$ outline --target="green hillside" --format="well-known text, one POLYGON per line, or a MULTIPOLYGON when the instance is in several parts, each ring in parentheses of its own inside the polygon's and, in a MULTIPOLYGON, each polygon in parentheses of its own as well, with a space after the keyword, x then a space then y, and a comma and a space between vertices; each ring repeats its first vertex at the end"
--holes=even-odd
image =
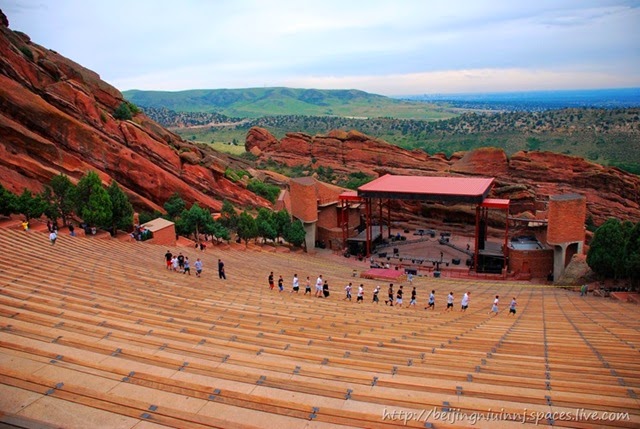
POLYGON ((126 99, 135 104, 144 108, 164 108, 179 112, 214 112, 236 118, 257 118, 265 116, 283 115, 330 116, 365 118, 391 117, 405 119, 435 120, 450 118, 457 115, 453 110, 434 104, 400 100, 356 90, 332 90, 300 89, 277 87, 275 88, 218 89, 189 90, 172 92, 168 91, 153 91, 131 90, 122 92, 126 99))

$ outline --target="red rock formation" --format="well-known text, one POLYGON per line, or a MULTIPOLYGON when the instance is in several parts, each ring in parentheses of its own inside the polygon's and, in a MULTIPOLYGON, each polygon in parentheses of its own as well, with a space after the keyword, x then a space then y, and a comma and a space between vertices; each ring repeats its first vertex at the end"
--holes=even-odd
POLYGON ((162 204, 176 191, 189 203, 196 202, 215 210, 219 210, 225 197, 237 205, 270 206, 268 202, 225 178, 224 173, 228 166, 238 162, 221 153, 184 141, 141 114, 128 121, 117 120, 112 115, 125 99, 119 91, 100 79, 99 75, 50 50, 31 42, 27 35, 9 30, 6 17, 0 12, 0 176, 1 184, 16 194, 26 188, 38 192, 55 174, 64 173, 75 182, 89 170, 96 170, 106 184, 116 179, 138 209, 161 209, 162 204))
POLYGON ((547 200, 549 196, 568 193, 578 193, 586 196, 588 212, 598 226, 610 217, 640 222, 640 178, 615 168, 603 167, 580 158, 548 152, 518 152, 508 158, 502 149, 484 148, 468 152, 457 153, 448 158, 441 154, 431 156, 422 151, 409 151, 367 136, 355 131, 347 132, 339 130, 313 137, 300 133, 289 133, 280 141, 262 128, 252 128, 248 133, 245 147, 249 151, 259 148, 260 158, 265 159, 269 158, 290 166, 314 164, 315 169, 319 166, 330 167, 338 174, 359 171, 376 176, 386 173, 405 175, 463 175, 495 177, 495 184, 491 197, 511 199, 511 214, 535 213, 539 208, 539 200, 547 200))

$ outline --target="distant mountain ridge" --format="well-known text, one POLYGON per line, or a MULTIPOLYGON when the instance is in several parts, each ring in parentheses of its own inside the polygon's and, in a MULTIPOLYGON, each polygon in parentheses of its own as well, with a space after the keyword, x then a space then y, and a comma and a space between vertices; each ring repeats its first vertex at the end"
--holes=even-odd
POLYGON ((291 115, 361 117, 395 117, 432 120, 453 117, 454 113, 421 101, 409 101, 392 98, 357 90, 327 90, 278 87, 230 89, 198 89, 172 92, 168 91, 152 91, 134 90, 124 91, 123 96, 129 101, 144 108, 164 108, 179 112, 192 112, 219 113, 230 117, 251 118, 278 115, 291 115))
POLYGON ((572 108, 585 108, 614 109, 640 107, 640 88, 611 88, 609 89, 564 90, 530 91, 482 93, 442 94, 429 94, 405 96, 399 98, 414 101, 421 101, 433 103, 445 103, 455 108, 475 110, 514 111, 539 111, 572 108))

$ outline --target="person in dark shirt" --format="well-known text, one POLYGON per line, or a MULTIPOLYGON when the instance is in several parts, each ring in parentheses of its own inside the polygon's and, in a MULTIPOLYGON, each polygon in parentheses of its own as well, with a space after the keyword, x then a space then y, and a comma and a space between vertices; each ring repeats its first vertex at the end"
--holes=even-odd
POLYGON ((167 251, 164 256, 165 256, 166 263, 166 267, 169 271, 172 267, 172 260, 173 256, 171 252, 168 249, 167 251))
POLYGON ((221 279, 225 279, 226 281, 226 275, 223 261, 220 258, 218 261, 218 266, 219 278, 221 279))
POLYGON ((396 304, 398 304, 398 306, 402 307, 403 299, 402 301, 403 295, 403 287, 404 286, 400 285, 396 296, 396 304))
POLYGON ((269 273, 268 279, 269 289, 272 290, 273 290, 275 285, 274 282, 274 278, 273 271, 269 273))
POLYGON ((181 252, 180 254, 179 252, 178 258, 177 256, 178 262, 179 272, 183 273, 184 271, 184 257, 181 252))
POLYGON ((394 293, 393 289, 393 285, 392 282, 389 286, 388 293, 388 300, 385 300, 385 304, 387 304, 387 303, 391 306, 393 306, 394 293))

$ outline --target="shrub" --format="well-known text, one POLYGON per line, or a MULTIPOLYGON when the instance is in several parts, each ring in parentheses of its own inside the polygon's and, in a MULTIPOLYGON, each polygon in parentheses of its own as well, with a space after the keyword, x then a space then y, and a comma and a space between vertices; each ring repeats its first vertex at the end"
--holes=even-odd
POLYGON ((120 104, 120 106, 115 110, 114 114, 114 118, 120 120, 128 120, 132 119, 132 113, 127 103, 125 102, 124 102, 120 104))
POLYGON ((243 152, 239 157, 247 161, 255 161, 259 158, 257 156, 250 152, 243 152))
POLYGON ((19 49, 28 59, 32 61, 34 60, 34 56, 32 51, 27 47, 25 46, 21 46, 19 49))
POLYGON ((233 182, 237 182, 241 180, 243 176, 249 176, 248 172, 244 170, 234 170, 228 167, 225 171, 225 177, 232 181, 233 182))
POLYGON ((256 194, 268 200, 274 204, 280 192, 280 188, 277 186, 264 183, 258 180, 251 180, 247 186, 247 189, 256 194))

